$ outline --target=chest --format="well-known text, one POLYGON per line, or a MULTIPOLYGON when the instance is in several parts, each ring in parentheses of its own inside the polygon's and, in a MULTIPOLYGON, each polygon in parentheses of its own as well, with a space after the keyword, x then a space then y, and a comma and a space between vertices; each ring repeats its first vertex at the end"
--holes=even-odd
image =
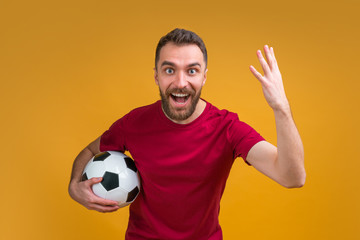
POLYGON ((135 161, 137 167, 145 184, 150 183, 160 187, 171 187, 182 186, 187 184, 192 185, 195 183, 200 184, 205 183, 210 184, 211 183, 216 184, 221 179, 227 176, 233 162, 233 153, 228 143, 225 130, 208 125, 186 130, 180 129, 157 129, 153 131, 142 131, 138 133, 130 134, 127 138, 127 146, 135 161))

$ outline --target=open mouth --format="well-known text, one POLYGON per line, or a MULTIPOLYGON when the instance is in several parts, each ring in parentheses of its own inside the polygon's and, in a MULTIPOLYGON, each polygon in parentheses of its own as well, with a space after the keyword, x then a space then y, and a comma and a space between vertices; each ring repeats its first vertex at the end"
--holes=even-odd
POLYGON ((171 93, 170 95, 173 100, 178 104, 182 105, 186 104, 186 103, 190 96, 190 94, 178 93, 171 93))

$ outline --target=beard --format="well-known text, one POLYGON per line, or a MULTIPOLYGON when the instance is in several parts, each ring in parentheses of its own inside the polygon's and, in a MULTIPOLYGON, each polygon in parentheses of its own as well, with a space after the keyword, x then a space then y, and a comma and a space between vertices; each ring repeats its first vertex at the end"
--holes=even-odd
POLYGON ((171 119, 177 121, 182 121, 187 119, 193 114, 195 110, 201 94, 201 88, 196 94, 195 90, 191 89, 190 90, 185 88, 181 89, 177 88, 167 89, 165 93, 162 92, 160 88, 159 88, 162 104, 162 108, 166 115, 171 119), (182 107, 173 108, 170 103, 170 98, 172 98, 171 93, 176 93, 189 94, 189 98, 191 99, 190 105, 182 107))

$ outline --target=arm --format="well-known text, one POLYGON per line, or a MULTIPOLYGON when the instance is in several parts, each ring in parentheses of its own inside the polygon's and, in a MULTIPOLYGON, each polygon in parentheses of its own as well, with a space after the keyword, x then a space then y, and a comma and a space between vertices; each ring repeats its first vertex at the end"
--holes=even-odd
POLYGON ((115 211, 119 209, 118 202, 114 201, 103 199, 95 195, 92 190, 92 185, 93 185, 102 181, 102 178, 93 178, 82 182, 81 179, 82 173, 84 168, 90 159, 95 155, 100 152, 100 137, 91 143, 85 148, 81 151, 74 161, 73 165, 71 178, 69 186, 69 194, 73 199, 87 208, 91 210, 95 210, 101 212, 111 212, 115 211))
POLYGON ((264 49, 267 62, 262 56, 261 51, 257 51, 257 55, 264 72, 264 76, 257 72, 253 66, 250 66, 250 70, 261 83, 264 95, 268 103, 274 112, 277 136, 277 148, 271 144, 264 141, 257 144, 250 150, 247 157, 247 161, 251 164, 258 170, 282 185, 289 188, 296 187, 300 187, 304 185, 306 176, 304 165, 304 152, 302 142, 299 134, 292 117, 290 106, 286 97, 281 76, 275 57, 273 49, 265 45, 264 49))

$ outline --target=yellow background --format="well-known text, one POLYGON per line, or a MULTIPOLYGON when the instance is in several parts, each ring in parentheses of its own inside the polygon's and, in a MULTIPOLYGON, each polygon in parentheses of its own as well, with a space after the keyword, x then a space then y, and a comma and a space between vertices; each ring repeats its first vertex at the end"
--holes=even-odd
POLYGON ((247 68, 251 64, 260 69, 255 52, 265 44, 273 46, 283 75, 286 92, 291 103, 294 117, 304 143, 307 174, 307 182, 302 189, 285 189, 248 166, 240 159, 234 164, 221 205, 220 219, 225 239, 360 239, 359 177, 359 59, 359 0, 327 1, 279 1, 122 1, 65 0, 47 1, 8 1, 0 1, 0 49, 1 169, 1 206, 0 239, 123 239, 127 224, 128 208, 109 214, 102 214, 88 210, 70 199, 67 189, 72 163, 79 151, 103 132, 115 121, 133 108, 156 101, 159 97, 153 78, 154 52, 159 38, 177 26, 195 31, 204 39, 209 52, 208 79, 203 91, 203 97, 215 105, 238 113, 241 119, 254 127, 268 140, 276 144, 276 136, 273 115, 263 97, 260 85, 247 68))

